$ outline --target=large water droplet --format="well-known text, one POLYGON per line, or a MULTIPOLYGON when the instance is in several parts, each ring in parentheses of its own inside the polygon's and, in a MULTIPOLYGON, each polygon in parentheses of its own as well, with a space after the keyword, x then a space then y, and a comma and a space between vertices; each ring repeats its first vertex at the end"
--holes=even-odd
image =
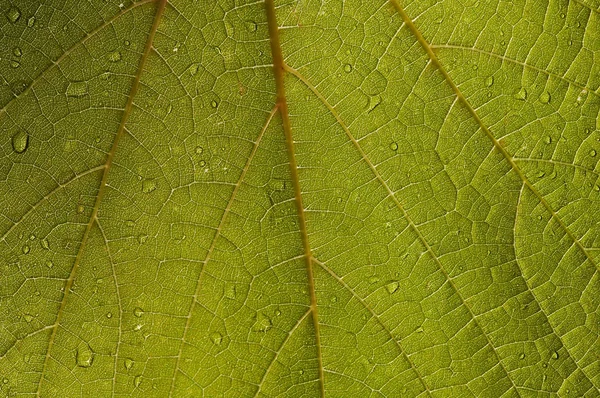
POLYGON ((556 351, 554 351, 551 356, 552 359, 557 360, 559 357, 559 353, 556 351))
POLYGON ((40 241, 41 248, 42 247, 44 249, 49 250, 49 242, 47 238, 45 238, 40 241))
POLYGON ((29 137, 27 133, 21 130, 12 136, 12 146, 13 148, 16 153, 22 153, 26 151, 28 147, 29 137))
POLYGON ((134 361, 132 359, 128 358, 127 357, 124 361, 124 365, 126 370, 130 370, 134 365, 134 361))
POLYGON ((28 314, 24 314, 23 317, 24 320, 28 323, 29 323, 35 318, 32 315, 28 314))
POLYGON ((75 82, 70 82, 68 86, 67 85, 66 95, 72 97, 82 97, 86 95, 88 93, 88 89, 87 82, 83 81, 79 81, 75 82))
POLYGON ((346 73, 350 73, 352 70, 352 65, 348 64, 345 64, 344 66, 344 70, 346 73))
POLYGON ((397 151, 398 149, 398 144, 396 142, 392 142, 389 144, 389 148, 393 151, 397 151))
POLYGON ((485 83, 486 87, 491 87, 494 83, 494 77, 492 76, 490 76, 486 78, 485 83))
POLYGON ((136 307, 133 311, 134 316, 138 317, 138 318, 143 316, 144 314, 144 310, 142 308, 138 307, 136 307))
POLYGON ((24 254, 28 254, 30 251, 30 246, 26 245, 25 244, 22 248, 22 253, 24 254))
POLYGON ((19 47, 15 47, 13 50, 13 55, 18 56, 16 57, 21 57, 22 55, 22 51, 19 47))
POLYGON ((262 332, 266 332, 270 329, 272 328, 272 322, 270 318, 264 314, 260 313, 259 313, 257 317, 257 319, 255 329, 258 331, 262 332))
POLYGON ((86 368, 91 366, 93 362, 94 356, 93 352, 87 343, 81 343, 77 349, 76 356, 76 360, 77 366, 86 368))
POLYGON ((521 360, 525 359, 526 355, 525 353, 521 353, 519 356, 520 361, 521 360))
POLYGON ((152 179, 147 179, 142 182, 142 192, 146 193, 150 193, 156 190, 157 186, 156 182, 152 179))
POLYGON ((544 140, 545 143, 547 144, 551 144, 552 142, 552 137, 550 136, 546 136, 544 140))
POLYGON ((7 19, 12 23, 14 24, 15 23, 20 19, 21 14, 20 10, 16 7, 15 8, 14 6, 10 8, 6 14, 7 19))
POLYGON ((211 339, 214 345, 220 345, 222 341, 222 336, 220 333, 216 332, 215 332, 211 334, 211 339))
POLYGON ((591 157, 595 157, 597 155, 597 151, 593 149, 589 152, 589 153, 591 157))
POLYGON ((518 92, 514 94, 514 98, 521 101, 525 101, 527 98, 527 91, 523 86, 518 92))
POLYGON ((386 286, 386 290, 391 294, 395 293, 399 288, 399 283, 396 281, 395 281, 388 283, 386 286))

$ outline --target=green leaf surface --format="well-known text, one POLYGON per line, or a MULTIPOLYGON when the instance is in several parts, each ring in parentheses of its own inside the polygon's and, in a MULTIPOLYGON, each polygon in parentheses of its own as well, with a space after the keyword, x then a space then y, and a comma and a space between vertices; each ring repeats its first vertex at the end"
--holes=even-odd
POLYGON ((600 0, 262 0, 0 0, 0 396, 66 397, 600 397, 600 0))

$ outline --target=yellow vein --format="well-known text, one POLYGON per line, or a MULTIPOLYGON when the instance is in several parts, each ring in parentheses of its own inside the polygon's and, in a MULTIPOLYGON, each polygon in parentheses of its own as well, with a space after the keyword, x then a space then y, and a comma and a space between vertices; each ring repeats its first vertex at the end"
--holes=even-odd
POLYGON ((410 227, 424 246, 450 285, 457 294, 463 304, 468 311, 476 326, 482 333, 495 355, 500 366, 506 374, 512 385, 516 391, 516 387, 510 377, 489 337, 484 330, 479 324, 474 314, 460 294, 458 289, 455 285, 443 266, 418 228, 406 211, 403 206, 394 193, 379 173, 358 142, 351 133, 343 120, 335 109, 319 91, 302 75, 296 70, 286 65, 286 70, 295 76, 307 86, 327 108, 334 117, 356 149, 361 157, 372 171, 375 177, 386 190, 389 196, 407 221, 410 227))
POLYGON ((198 296, 202 287, 201 279, 204 274, 203 272, 213 252, 223 227, 237 195, 238 191, 244 180, 251 163, 259 147, 261 141, 271 121, 278 110, 277 105, 270 113, 254 144, 251 152, 240 175, 227 204, 209 248, 198 277, 196 289, 192 299, 188 313, 183 335, 180 343, 170 388, 169 397, 173 396, 177 371, 178 371, 184 346, 190 326, 193 312, 197 301, 198 296))
POLYGON ((301 233, 307 271, 313 322, 315 330, 315 337, 318 357, 319 371, 319 375, 321 390, 321 395, 323 398, 325 394, 324 383, 324 377, 317 303, 312 265, 312 255, 307 230, 297 164, 295 155, 294 144, 288 110, 284 82, 284 77, 286 69, 286 65, 284 61, 279 39, 279 28, 277 22, 273 0, 265 0, 266 9, 274 71, 277 95, 277 104, 280 109, 281 113, 292 179, 299 222, 299 228, 301 233))
POLYGON ((406 13, 397 0, 390 0, 408 28, 415 37, 418 42, 428 55, 431 61, 439 71, 455 93, 459 101, 463 103, 467 110, 492 142, 494 146, 505 158, 512 168, 547 210, 551 213, 552 217, 556 220, 569 237, 584 254, 589 261, 598 269, 598 266, 579 240, 572 233, 535 187, 526 177, 503 146, 501 146, 489 129, 478 116, 475 110, 464 96, 458 87, 441 64, 431 47, 406 13))
POLYGON ((118 335, 117 340, 117 346, 115 352, 114 365, 113 363, 114 368, 112 384, 112 389, 111 396, 115 397, 114 396, 116 387, 117 363, 119 355, 122 331, 121 325, 122 325, 123 314, 123 310, 122 306, 119 286, 115 269, 115 265, 107 237, 97 217, 95 220, 99 230, 103 238, 108 257, 110 262, 113 278, 115 285, 117 300, 119 311, 118 335))
POLYGON ((87 175, 97 171, 103 170, 105 167, 105 165, 101 165, 90 169, 82 173, 75 176, 68 181, 62 184, 58 184, 52 191, 48 192, 45 196, 41 198, 28 210, 23 215, 18 221, 14 222, 4 234, 0 237, 0 241, 5 240, 12 230, 17 226, 27 217, 40 206, 43 202, 47 200, 54 194, 72 183, 77 180, 87 175))
POLYGON ((25 90, 18 95, 9 100, 0 110, 0 114, 4 113, 9 105, 15 100, 21 97, 31 90, 33 86, 39 79, 56 66, 79 46, 83 44, 113 22, 125 14, 133 9, 146 4, 157 1, 158 0, 144 0, 139 2, 133 2, 130 6, 125 8, 108 20, 93 30, 88 33, 78 42, 68 49, 55 61, 51 61, 51 63, 45 70, 41 71, 39 75, 36 76, 25 90))
POLYGON ((423 386, 428 395, 432 394, 417 368, 403 348, 401 342, 395 338, 391 331, 380 318, 361 297, 358 296, 346 282, 322 262, 315 258, 313 260, 336 280, 356 299, 360 302, 365 309, 367 309, 387 333, 391 338, 391 339, 401 351, 401 354, 407 361, 414 370, 416 375, 423 386))
POLYGON ((286 337, 283 341, 278 350, 276 351, 274 356, 269 365, 265 371, 258 385, 258 388, 253 398, 255 398, 259 395, 262 386, 271 368, 276 361, 280 353, 291 337, 294 331, 298 329, 302 323, 311 312, 312 312, 310 307, 304 314, 296 323, 288 333, 286 337))
POLYGON ((567 83, 592 93, 600 97, 600 94, 582 84, 553 72, 548 71, 518 60, 509 57, 473 47, 469 47, 457 45, 451 45, 447 44, 441 45, 436 45, 432 44, 429 46, 433 49, 449 49, 470 51, 482 54, 508 62, 520 65, 525 68, 528 68, 535 71, 557 79, 562 80, 567 83))
POLYGON ((63 295, 48 343, 40 377, 37 388, 36 396, 40 397, 44 377, 50 358, 52 349, 64 309, 66 305, 69 292, 72 287, 83 253, 88 238, 93 225, 97 217, 99 207, 105 191, 108 175, 110 169, 115 155, 118 144, 125 131, 125 126, 133 106, 133 101, 140 83, 142 72, 151 50, 154 37, 167 2, 167 0, 158 0, 157 8, 155 14, 153 24, 149 33, 144 51, 140 61, 135 79, 131 88, 129 96, 124 109, 120 124, 111 148, 108 154, 93 210, 88 223, 80 246, 69 276, 66 282, 63 295))

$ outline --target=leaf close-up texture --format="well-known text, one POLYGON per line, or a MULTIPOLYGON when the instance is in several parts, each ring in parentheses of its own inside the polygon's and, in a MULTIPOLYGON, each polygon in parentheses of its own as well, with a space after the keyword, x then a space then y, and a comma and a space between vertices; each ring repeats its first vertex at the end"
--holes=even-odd
POLYGON ((0 397, 600 397, 600 0, 0 0, 0 397))

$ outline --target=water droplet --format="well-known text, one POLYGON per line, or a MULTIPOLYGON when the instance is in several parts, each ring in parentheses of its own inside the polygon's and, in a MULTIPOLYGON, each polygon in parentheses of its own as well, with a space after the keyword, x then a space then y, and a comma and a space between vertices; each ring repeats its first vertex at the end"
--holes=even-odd
POLYGON ((145 193, 150 193, 156 190, 157 186, 156 182, 152 179, 147 179, 142 181, 142 192, 145 193))
POLYGON ((169 115, 172 111, 173 108, 171 104, 170 103, 167 107, 167 115, 169 115))
POLYGON ((126 370, 130 370, 134 365, 134 361, 132 359, 128 358, 127 357, 124 361, 124 365, 126 370))
POLYGON ((31 355, 29 354, 25 354, 23 358, 23 359, 25 363, 29 363, 31 359, 31 355))
POLYGON ((211 339, 214 345, 220 345, 222 341, 222 336, 220 333, 216 332, 211 334, 211 339))
POLYGON ((589 153, 591 157, 595 157, 597 154, 596 150, 592 149, 589 153))
POLYGON ((525 101, 527 98, 527 91, 526 89, 522 87, 515 95, 514 93, 514 98, 521 101, 525 101))
POLYGON ((21 64, 17 61, 13 60, 12 62, 11 60, 10 66, 15 69, 20 67, 21 64))
POLYGON ((559 357, 559 353, 556 351, 554 351, 551 356, 552 359, 557 360, 559 357))
POLYGON ((492 76, 490 76, 486 78, 485 83, 486 87, 491 87, 494 83, 494 77, 492 76))
POLYGON ((547 144, 551 144, 552 142, 552 137, 550 136, 546 136, 544 140, 545 143, 547 144))
POLYGON ((21 130, 16 133, 12 138, 12 146, 15 152, 17 153, 21 153, 25 152, 28 147, 28 145, 29 137, 27 133, 21 130))
POLYGON ((15 47, 13 50, 13 54, 18 57, 21 57, 22 55, 22 51, 19 47, 15 47))
POLYGON ((585 89, 581 91, 576 100, 576 106, 578 106, 582 105, 585 101, 587 97, 588 91, 585 89))
POLYGON ((93 352, 87 343, 81 343, 77 349, 76 356, 76 362, 79 367, 87 368, 91 366, 93 362, 94 356, 93 352))
POLYGON ((372 284, 379 282, 379 277, 375 276, 371 276, 369 279, 369 283, 372 284))
POLYGON ((198 154, 198 155, 203 153, 203 147, 201 146, 197 146, 195 149, 195 153, 198 154))
POLYGON ((560 16, 561 19, 563 19, 567 16, 563 13, 561 13, 560 16))
POLYGON ((77 206, 77 212, 78 214, 82 214, 84 212, 85 208, 84 206, 80 204, 80 205, 77 206))
POLYGON ((36 238, 35 234, 31 234, 29 238, 31 241, 35 240, 36 238))
POLYGON ((525 353, 521 353, 519 356, 520 361, 521 360, 525 359, 526 355, 525 353))
POLYGON ((202 160, 199 161, 199 166, 202 167, 206 166, 206 161, 202 160))
POLYGON ((600 192, 600 185, 596 184, 594 187, 594 190, 598 192, 599 190, 600 192))
POLYGON ((30 246, 26 245, 25 244, 22 248, 22 253, 24 254, 28 254, 30 251, 30 246))
POLYGON ((119 62, 122 58, 121 53, 118 51, 112 51, 108 56, 108 60, 111 62, 119 62))
POLYGON ((51 260, 47 260, 46 262, 46 266, 49 268, 52 268, 54 264, 53 263, 51 260))
POLYGON ((256 323, 255 327, 255 331, 266 332, 272 327, 272 322, 270 318, 264 314, 260 313, 261 314, 258 314, 256 323))
POLYGON ((142 234, 141 233, 138 237, 138 241, 140 244, 144 244, 147 240, 148 239, 148 235, 142 234))
POLYGON ((29 18, 27 22, 27 26, 30 28, 34 27, 34 26, 36 22, 36 18, 37 17, 33 16, 29 18))
POLYGON ((218 102, 216 100, 212 100, 211 103, 211 107, 213 108, 217 108, 218 106, 218 102))
POLYGON ((199 64, 192 64, 188 69, 189 72, 191 76, 192 76, 196 75, 199 69, 199 64))
POLYGON ((6 378, 4 378, 3 381, 4 384, 6 384, 10 381, 6 378))
POLYGON ((537 173, 537 177, 540 178, 541 178, 545 175, 545 171, 541 170, 540 169, 537 173))
POLYGON ((88 92, 88 89, 87 82, 83 81, 78 81, 74 82, 70 82, 67 87, 66 91, 66 95, 70 97, 81 97, 85 96, 88 92))
POLYGON ((539 100, 540 102, 544 104, 548 104, 550 102, 551 98, 551 96, 549 92, 547 91, 545 91, 540 95, 539 100))
POLYGON ((389 144, 389 148, 393 151, 397 151, 398 149, 398 144, 396 142, 392 142, 389 144))
POLYGON ((127 220, 126 222, 126 226, 131 228, 132 227, 136 226, 135 225, 135 222, 132 220, 127 220))
POLYGON ((331 303, 336 303, 338 299, 337 296, 332 296, 330 299, 331 303))
POLYGON ((129 40, 125 40, 124 43, 125 46, 130 46, 130 44, 131 44, 129 40))
POLYGON ((544 374, 542 380, 543 378, 544 383, 547 379, 547 376, 548 375, 544 374))
POLYGON ((40 241, 41 248, 42 247, 44 249, 48 250, 49 248, 49 240, 48 242, 47 238, 45 238, 40 241))
POLYGON ((144 314, 144 310, 142 308, 138 307, 136 307, 133 311, 134 316, 138 317, 138 318, 143 316, 144 314))
POLYGON ((396 281, 395 281, 388 283, 386 286, 386 290, 391 294, 395 293, 399 288, 399 283, 396 281))
POLYGON ((367 105, 367 111, 368 113, 372 111, 380 105, 381 101, 381 96, 377 95, 376 95, 369 97, 369 101, 367 105))
POLYGON ((344 66, 344 70, 346 73, 350 73, 352 70, 352 65, 348 64, 345 64, 344 66))
POLYGON ((139 387, 141 385, 142 381, 142 376, 140 375, 136 376, 135 375, 134 381, 134 385, 135 387, 139 387))
POLYGON ((21 14, 20 10, 16 7, 15 8, 14 6, 10 8, 6 14, 7 19, 12 23, 14 24, 15 23, 20 19, 21 14))
POLYGON ((28 314, 24 314, 23 316, 24 320, 28 323, 29 323, 35 318, 32 315, 28 314))
POLYGON ((113 315, 112 312, 107 312, 105 316, 109 319, 112 318, 113 315))
POLYGON ((257 26, 256 22, 249 20, 248 19, 245 23, 246 29, 250 32, 256 32, 257 30, 257 26))
POLYGON ((418 333, 424 333, 424 329, 423 326, 419 326, 415 331, 418 333))

